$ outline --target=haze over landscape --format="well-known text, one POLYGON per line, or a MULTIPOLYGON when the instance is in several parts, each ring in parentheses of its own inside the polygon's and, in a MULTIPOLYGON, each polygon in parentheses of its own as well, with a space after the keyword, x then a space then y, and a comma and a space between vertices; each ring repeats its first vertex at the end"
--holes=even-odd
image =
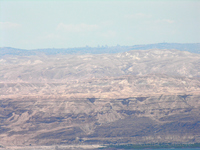
POLYGON ((91 47, 104 46, 114 46, 118 45, 125 46, 129 46, 141 44, 148 44, 168 42, 169 43, 199 43, 200 39, 199 34, 200 36, 200 2, 195 0, 171 1, 167 1, 163 0, 159 1, 153 0, 148 1, 126 0, 114 0, 103 1, 97 0, 93 1, 87 0, 76 0, 56 1, 52 0, 46 1, 24 1, 0 0, 0 47, 11 47, 25 49, 52 48, 61 48, 84 47, 87 45, 91 47))
POLYGON ((200 143, 200 8, 200 1, 114 1, 110 0, 106 1, 14 1, 0 1, 0 122, 0 149, 5 150, 21 149, 26 150, 40 149, 71 150, 95 149, 102 148, 112 150, 116 150, 118 145, 125 146, 132 144, 148 145, 183 144, 190 146, 195 143, 200 143), (116 147, 108 147, 112 144, 116 147))

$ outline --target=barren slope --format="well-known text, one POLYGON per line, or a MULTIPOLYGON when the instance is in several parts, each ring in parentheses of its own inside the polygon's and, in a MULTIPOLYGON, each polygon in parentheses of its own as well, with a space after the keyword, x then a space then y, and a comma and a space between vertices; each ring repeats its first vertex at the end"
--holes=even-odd
POLYGON ((200 59, 200 55, 174 50, 156 50, 132 51, 118 54, 84 55, 20 56, 3 56, 0 63, 0 145, 43 145, 66 144, 88 144, 123 143, 176 142, 187 143, 200 142, 200 59))

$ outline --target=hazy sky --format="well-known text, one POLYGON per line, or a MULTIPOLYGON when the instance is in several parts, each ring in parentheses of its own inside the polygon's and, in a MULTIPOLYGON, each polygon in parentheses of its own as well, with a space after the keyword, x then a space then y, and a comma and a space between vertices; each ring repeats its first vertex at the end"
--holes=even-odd
POLYGON ((140 0, 136 1, 132 0, 128 1, 122 0, 100 0, 102 1, 94 0, 84 0, 80 1, 76 0, 66 1, 57 0, 45 1, 33 1, 27 0, 22 1, 0 0, 0 47, 11 47, 27 49, 46 48, 54 48, 83 47, 87 45, 93 47, 105 45, 111 46, 122 45, 129 45, 156 43, 168 42, 177 43, 200 43, 200 1, 194 1, 190 0, 186 1, 182 0, 172 1, 173 0, 149 1, 140 0))

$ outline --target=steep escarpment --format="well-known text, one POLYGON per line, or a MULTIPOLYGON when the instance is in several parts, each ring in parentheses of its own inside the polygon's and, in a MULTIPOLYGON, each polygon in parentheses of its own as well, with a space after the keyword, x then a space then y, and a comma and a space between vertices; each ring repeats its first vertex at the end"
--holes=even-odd
POLYGON ((98 98, 92 101, 88 98, 44 97, 24 97, 12 99, 1 99, 1 143, 14 145, 19 144, 31 145, 68 144, 77 144, 86 143, 90 144, 101 143, 116 143, 120 142, 125 143, 136 143, 140 141, 142 143, 155 142, 199 142, 200 130, 200 114, 199 101, 200 95, 155 95, 157 96, 132 97, 116 99, 98 98))

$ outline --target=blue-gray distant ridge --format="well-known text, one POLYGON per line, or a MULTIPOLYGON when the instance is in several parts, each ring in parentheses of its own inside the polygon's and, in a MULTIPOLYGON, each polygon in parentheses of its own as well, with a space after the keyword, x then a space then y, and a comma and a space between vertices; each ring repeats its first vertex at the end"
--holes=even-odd
POLYGON ((66 54, 100 54, 109 53, 107 54, 115 53, 119 53, 128 51, 133 50, 138 50, 157 49, 175 49, 183 51, 187 51, 192 53, 196 53, 200 54, 200 43, 158 43, 156 44, 146 44, 142 45, 126 46, 116 46, 110 47, 106 46, 92 47, 85 46, 87 47, 63 48, 55 48, 37 49, 29 50, 13 48, 11 47, 1 47, 0 50, 0 56, 9 55, 19 55, 24 56, 35 55, 39 55, 43 54, 47 55, 66 54))

